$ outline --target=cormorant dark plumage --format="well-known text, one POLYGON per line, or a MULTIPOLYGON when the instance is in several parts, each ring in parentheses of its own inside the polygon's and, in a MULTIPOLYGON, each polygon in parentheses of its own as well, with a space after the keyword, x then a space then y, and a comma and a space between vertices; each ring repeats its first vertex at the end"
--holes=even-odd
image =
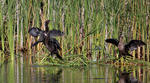
POLYGON ((34 37, 38 37, 39 36, 38 42, 37 40, 33 45, 32 43, 31 48, 35 46, 39 43, 41 43, 39 42, 43 43, 46 47, 51 53, 51 55, 57 54, 55 55, 61 60, 63 60, 61 56, 59 55, 59 51, 57 50, 61 50, 61 48, 59 42, 53 37, 62 36, 65 34, 59 30, 55 30, 55 29, 49 31, 49 29, 48 25, 50 21, 51 20, 46 20, 45 23, 45 31, 42 30, 36 27, 33 27, 29 29, 29 34, 34 37))
POLYGON ((39 35, 43 33, 44 32, 40 29, 36 27, 33 27, 29 29, 29 34, 34 37, 38 37, 39 35))
POLYGON ((51 53, 51 55, 57 54, 55 55, 61 60, 63 60, 61 56, 59 54, 58 50, 60 50, 61 52, 62 48, 61 48, 59 43, 55 38, 51 38, 47 39, 48 37, 45 39, 47 41, 44 41, 44 44, 46 47, 51 53))
POLYGON ((108 43, 110 43, 118 47, 119 51, 119 56, 123 56, 121 55, 125 56, 128 55, 129 56, 133 56, 131 55, 130 55, 128 51, 130 50, 131 51, 135 50, 139 47, 144 46, 142 45, 146 45, 147 44, 140 40, 131 40, 129 43, 125 44, 123 42, 123 36, 121 36, 119 41, 116 39, 106 39, 105 41, 108 43))

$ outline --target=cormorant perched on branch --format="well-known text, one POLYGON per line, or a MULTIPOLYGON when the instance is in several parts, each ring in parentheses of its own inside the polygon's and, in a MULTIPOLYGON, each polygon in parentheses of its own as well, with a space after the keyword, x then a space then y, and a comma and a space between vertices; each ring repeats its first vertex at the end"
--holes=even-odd
POLYGON ((118 47, 119 51, 119 56, 124 56, 128 55, 129 56, 133 56, 131 55, 130 55, 128 51, 130 50, 131 51, 135 50, 139 47, 144 46, 142 45, 146 45, 147 44, 140 40, 131 40, 129 43, 125 44, 123 42, 123 38, 122 34, 119 41, 116 39, 106 39, 105 41, 108 43, 110 43, 118 47))
POLYGON ((34 45, 35 47, 38 43, 42 42, 51 53, 51 55, 56 54, 57 57, 61 60, 63 60, 61 56, 59 54, 58 50, 62 50, 61 49, 59 42, 53 37, 59 36, 63 36, 65 34, 59 30, 54 30, 56 29, 50 30, 49 29, 48 25, 50 21, 51 20, 46 20, 45 23, 45 29, 46 27, 45 31, 42 30, 36 27, 33 27, 29 29, 29 34, 34 37, 38 37, 39 35, 39 37, 38 41, 31 45, 31 49, 34 45))

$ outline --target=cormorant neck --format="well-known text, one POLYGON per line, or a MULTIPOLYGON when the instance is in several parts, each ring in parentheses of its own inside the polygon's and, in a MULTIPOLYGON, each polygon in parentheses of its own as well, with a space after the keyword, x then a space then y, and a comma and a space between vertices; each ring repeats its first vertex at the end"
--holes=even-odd
POLYGON ((45 31, 48 32, 49 30, 48 23, 49 25, 50 20, 46 20, 45 23, 45 31))
POLYGON ((49 31, 49 27, 47 26, 45 26, 45 31, 48 32, 49 31))
POLYGON ((119 43, 122 43, 123 45, 123 35, 121 35, 119 39, 119 43))

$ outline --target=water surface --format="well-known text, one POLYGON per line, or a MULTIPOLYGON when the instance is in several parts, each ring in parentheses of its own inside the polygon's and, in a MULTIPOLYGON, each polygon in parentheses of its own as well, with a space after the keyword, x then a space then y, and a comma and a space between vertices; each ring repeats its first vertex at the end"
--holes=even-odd
POLYGON ((87 67, 65 67, 51 66, 49 65, 43 66, 31 64, 29 64, 29 60, 28 59, 18 58, 13 64, 11 61, 1 64, 0 69, 0 83, 115 83, 119 82, 124 81, 125 78, 133 79, 134 80, 138 80, 139 82, 146 83, 150 83, 150 71, 149 73, 150 68, 145 66, 120 66, 104 65, 100 65, 94 64, 90 65, 87 67), (126 76, 123 76, 124 75, 126 76))

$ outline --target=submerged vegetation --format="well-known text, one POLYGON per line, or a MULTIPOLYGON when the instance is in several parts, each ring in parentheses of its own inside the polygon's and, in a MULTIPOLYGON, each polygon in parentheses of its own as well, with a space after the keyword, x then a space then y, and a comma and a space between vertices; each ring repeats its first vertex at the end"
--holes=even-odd
POLYGON ((138 48, 136 51, 132 52, 133 57, 130 61, 137 60, 145 61, 150 62, 149 52, 150 36, 149 37, 150 31, 149 27, 150 25, 150 0, 133 0, 135 1, 129 0, 0 0, 0 42, 0 50, 1 48, 0 55, 1 53, 0 59, 5 58, 9 53, 12 61, 18 55, 20 51, 25 53, 24 56, 34 57, 34 60, 39 63, 45 63, 49 60, 49 63, 64 63, 68 65, 81 65, 86 65, 90 62, 96 61, 97 62, 105 62, 109 60, 114 60, 117 55, 118 57, 118 51, 116 51, 116 47, 106 43, 104 39, 110 38, 114 38, 118 39, 118 37, 123 33, 125 42, 128 42, 133 39, 141 40, 147 43, 146 47, 138 48), (66 61, 64 62, 58 61, 51 58, 47 59, 48 51, 44 46, 40 44, 36 47, 31 49, 31 44, 34 40, 28 33, 29 28, 33 26, 39 27, 40 29, 44 30, 44 24, 45 20, 51 20, 49 25, 49 29, 57 29, 66 33, 62 38, 57 38, 63 51, 59 52, 66 61))

